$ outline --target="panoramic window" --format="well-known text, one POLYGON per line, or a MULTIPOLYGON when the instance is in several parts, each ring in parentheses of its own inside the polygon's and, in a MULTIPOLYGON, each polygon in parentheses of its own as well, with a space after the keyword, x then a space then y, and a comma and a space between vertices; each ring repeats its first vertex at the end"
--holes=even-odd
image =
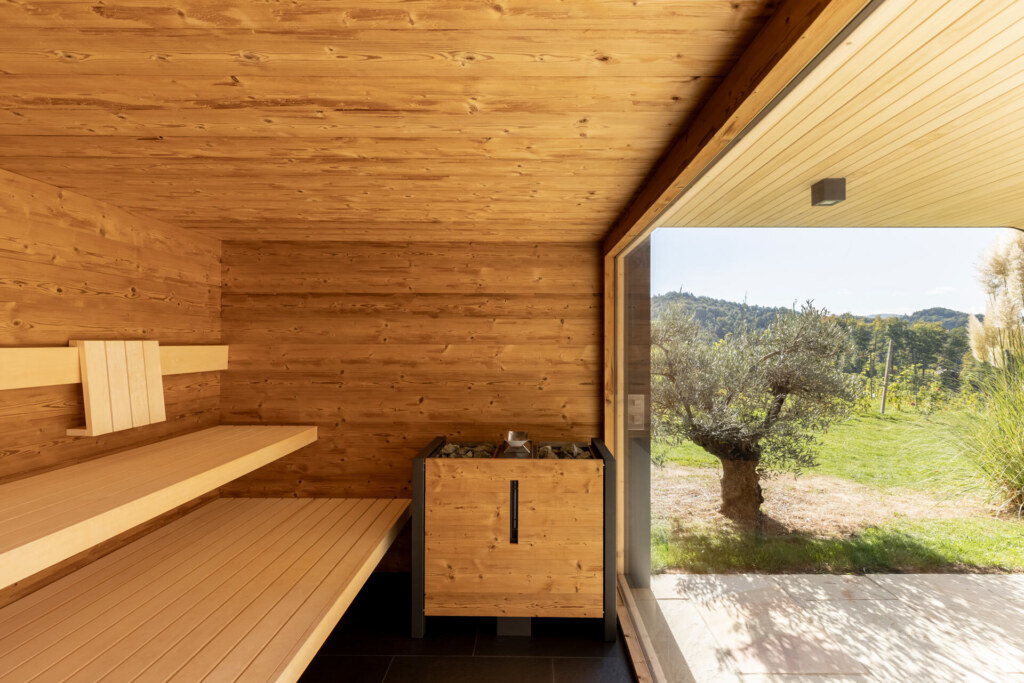
POLYGON ((984 444, 974 442, 983 391, 1004 364, 1020 329, 1020 273, 1007 273, 1006 250, 1019 249, 1024 232, 972 229, 673 229, 656 231, 651 244, 652 394, 652 571, 911 571, 964 568, 1024 567, 1024 547, 1004 545, 1008 525, 1019 535, 1024 529, 1015 515, 999 518, 997 507, 1019 513, 1021 495, 1012 482, 995 480, 984 444), (1010 278, 1008 295, 994 301, 1003 274, 1010 278))
MULTIPOLYGON (((1018 430, 1024 415, 1024 233, 1009 229, 723 228, 664 228, 653 232, 649 246, 650 396, 649 547, 638 551, 641 527, 631 522, 633 558, 649 550, 652 593, 636 592, 653 638, 678 645, 684 666, 713 669, 710 635, 702 648, 700 634, 710 616, 685 610, 703 595, 769 587, 787 598, 800 594, 787 582, 760 583, 760 576, 803 574, 878 574, 1024 571, 1024 450, 1018 430), (706 579, 739 574, 723 584, 706 579)), ((643 518, 634 465, 630 514, 643 518)), ((645 589, 634 560, 631 585, 645 589)), ((862 623, 847 614, 843 629, 862 623)))

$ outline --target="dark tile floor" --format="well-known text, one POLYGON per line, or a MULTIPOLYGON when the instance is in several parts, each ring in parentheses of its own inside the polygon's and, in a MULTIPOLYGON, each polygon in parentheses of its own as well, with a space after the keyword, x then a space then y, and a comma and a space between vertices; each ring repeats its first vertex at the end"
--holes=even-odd
POLYGON ((634 680, 621 637, 617 643, 604 643, 600 636, 600 624, 597 620, 533 619, 533 637, 497 637, 495 619, 433 617, 427 619, 427 636, 421 640, 409 638, 409 576, 405 574, 375 574, 370 579, 327 640, 303 676, 300 683, 340 682, 361 683, 626 683, 634 680))

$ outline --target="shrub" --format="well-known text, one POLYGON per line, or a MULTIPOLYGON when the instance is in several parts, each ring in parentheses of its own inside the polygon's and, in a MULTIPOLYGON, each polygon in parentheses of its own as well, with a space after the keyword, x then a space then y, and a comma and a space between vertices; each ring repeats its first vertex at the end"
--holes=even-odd
POLYGON ((994 494, 998 504, 1020 516, 1024 513, 1024 352, 1008 353, 1009 362, 1000 367, 990 367, 978 380, 980 391, 975 407, 966 411, 965 417, 958 425, 961 451, 975 466, 994 494))

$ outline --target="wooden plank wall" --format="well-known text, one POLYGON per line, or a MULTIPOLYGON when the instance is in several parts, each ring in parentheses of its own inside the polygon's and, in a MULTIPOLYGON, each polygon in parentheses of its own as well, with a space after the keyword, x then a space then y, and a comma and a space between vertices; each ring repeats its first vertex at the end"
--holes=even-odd
MULTIPOLYGON (((163 344, 211 344, 220 342, 220 243, 67 191, 4 171, 0 175, 0 346, 65 346, 70 339, 130 338, 159 340, 163 344)), ((84 424, 81 384, 0 391, 0 483, 80 461, 111 451, 218 423, 220 390, 218 372, 165 377, 167 422, 93 438, 68 438, 66 429, 84 424)))
POLYGON ((535 437, 558 440, 599 435, 602 417, 601 369, 601 260, 597 243, 224 242, 223 341, 231 345, 231 369, 223 376, 222 409, 224 422, 275 422, 317 424, 321 437, 317 443, 227 486, 225 495, 365 496, 369 497, 410 496, 411 459, 434 435, 445 434, 456 439, 497 440, 511 427, 525 429, 535 437))

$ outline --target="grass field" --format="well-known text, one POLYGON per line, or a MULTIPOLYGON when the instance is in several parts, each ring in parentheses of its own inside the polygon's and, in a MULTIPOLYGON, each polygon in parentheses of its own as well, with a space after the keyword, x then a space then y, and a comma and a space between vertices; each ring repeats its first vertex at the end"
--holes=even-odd
POLYGON ((654 571, 677 570, 695 573, 745 572, 788 573, 860 573, 879 572, 975 571, 1024 572, 1024 524, 1018 521, 978 518, 930 520, 900 520, 880 526, 869 527, 859 534, 848 537, 820 538, 800 534, 766 535, 725 526, 714 528, 682 528, 656 527, 652 535, 652 567, 654 571))
MULTIPOLYGON (((740 571, 785 572, 999 571, 1024 571, 1024 520, 979 515, 975 510, 959 517, 937 519, 896 517, 882 524, 867 526, 851 535, 825 537, 801 532, 771 534, 739 529, 723 518, 712 524, 681 519, 652 519, 652 567, 657 571, 717 572, 740 571)), ((808 473, 853 482, 897 497, 904 490, 924 493, 938 500, 981 494, 969 465, 958 458, 951 427, 960 416, 943 412, 930 416, 899 412, 888 415, 858 415, 823 435, 818 466, 808 473)), ((666 451, 666 467, 719 468, 718 459, 689 444, 666 451)))
MULTIPOLYGON (((975 485, 971 467, 958 459, 951 430, 957 414, 943 413, 927 416, 904 412, 884 415, 862 414, 834 427, 820 438, 819 466, 807 471, 814 474, 833 476, 880 488, 898 487, 944 493, 968 490, 975 485)), ((688 443, 667 449, 666 462, 695 467, 720 467, 718 460, 696 445, 688 443)))

